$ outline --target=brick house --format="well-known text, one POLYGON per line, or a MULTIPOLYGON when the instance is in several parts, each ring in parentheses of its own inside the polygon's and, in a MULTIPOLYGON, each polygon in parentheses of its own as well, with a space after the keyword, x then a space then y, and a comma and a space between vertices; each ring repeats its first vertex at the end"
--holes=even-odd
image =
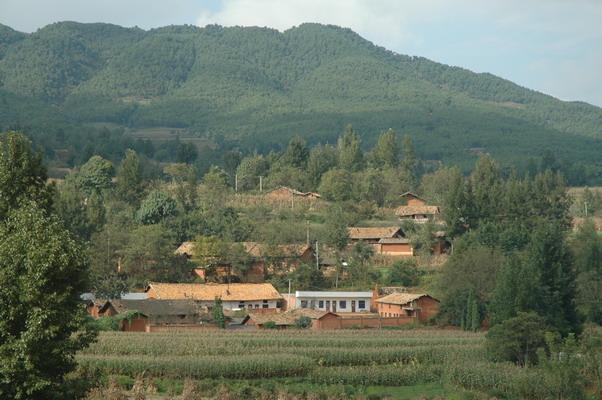
POLYGON ((378 314, 382 317, 401 317, 405 316, 414 317, 420 321, 425 322, 437 314, 439 310, 439 301, 427 294, 397 293, 393 293, 376 300, 378 314))
POLYGON ((403 231, 399 226, 391 226, 387 227, 348 227, 348 233, 351 246, 361 241, 369 245, 374 249, 374 253, 389 256, 414 256, 414 250, 409 240, 403 231))
POLYGON ((439 207, 434 205, 428 205, 426 200, 411 192, 407 192, 400 195, 401 199, 407 203, 397 208, 395 213, 401 221, 411 221, 421 223, 436 219, 440 212, 439 207))
POLYGON ((171 300, 187 300, 194 301, 197 305, 209 308, 213 307, 216 297, 221 299, 224 310, 250 309, 258 309, 275 311, 281 308, 283 299, 277 290, 270 283, 234 283, 226 284, 208 283, 204 284, 186 283, 156 283, 150 282, 146 291, 150 299, 171 300))
MULTIPOLYGON (((315 263, 315 253, 313 247, 307 244, 295 244, 271 245, 254 242, 240 242, 236 244, 241 245, 250 258, 250 266, 243 277, 233 273, 231 265, 224 263, 218 263, 211 265, 195 267, 193 271, 195 275, 205 281, 210 278, 214 278, 223 283, 230 282, 236 282, 259 283, 264 282, 266 273, 276 270, 283 272, 289 272, 293 270, 301 263, 315 263)), ((189 258, 194 257, 194 242, 183 242, 174 253, 189 258)))

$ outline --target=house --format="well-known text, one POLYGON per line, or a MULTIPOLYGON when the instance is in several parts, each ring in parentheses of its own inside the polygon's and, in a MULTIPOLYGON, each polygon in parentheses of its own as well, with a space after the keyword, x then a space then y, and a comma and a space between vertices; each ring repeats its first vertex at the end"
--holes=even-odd
POLYGON ((307 317, 311 320, 311 324, 310 328, 314 330, 329 329, 338 329, 340 324, 339 320, 340 316, 332 312, 306 309, 298 309, 279 313, 270 314, 250 312, 248 316, 243 320, 243 324, 249 327, 264 328, 266 323, 274 323, 277 329, 284 329, 294 327, 299 319, 303 317, 307 317))
POLYGON ((115 309, 112 304, 109 300, 99 299, 92 300, 86 300, 86 310, 90 316, 96 319, 103 317, 108 317, 116 315, 118 313, 115 309))
POLYGON ((351 245, 361 241, 370 245, 373 249, 375 254, 380 254, 388 256, 414 256, 414 251, 413 247, 403 231, 399 226, 391 226, 387 227, 352 227, 348 228, 348 233, 351 245))
POLYGON ((399 196, 407 203, 397 208, 395 212, 399 219, 405 221, 411 221, 419 223, 423 223, 436 218, 440 212, 439 207, 437 206, 427 204, 426 200, 411 192, 407 192, 399 196))
MULTIPOLYGON (((249 283, 260 283, 264 281, 265 274, 271 269, 276 268, 278 271, 289 272, 293 270, 301 263, 315 263, 315 255, 313 247, 308 244, 297 244, 271 245, 254 242, 240 242, 235 244, 240 245, 249 256, 250 265, 244 276, 239 276, 233 272, 231 266, 226 263, 217 263, 212 265, 200 266, 193 270, 196 276, 205 281, 211 276, 216 277, 221 283, 232 282, 239 282, 243 280, 249 283)), ((190 258, 194 256, 194 242, 183 242, 174 253, 190 258)))
POLYGON ((194 302, 190 300, 167 300, 147 299, 145 300, 111 300, 112 304, 119 314, 135 311, 145 315, 149 318, 149 322, 154 325, 169 324, 195 324, 199 323, 200 310, 198 305, 194 302))
POLYGON ((371 311, 373 291, 357 292, 333 291, 295 291, 295 309, 308 309, 324 311, 330 311, 334 313, 344 313, 367 312, 371 311))
POLYGON ((274 287, 268 283, 238 283, 224 284, 208 283, 204 284, 186 283, 156 283, 150 282, 146 291, 150 299, 171 300, 192 300, 198 305, 211 308, 217 298, 221 299, 224 310, 251 309, 276 310, 282 307, 282 297, 274 287))
POLYGON ((378 313, 381 317, 413 317, 422 322, 426 321, 438 313, 439 309, 439 301, 427 294, 416 294, 399 292, 393 293, 377 299, 376 302, 378 313))

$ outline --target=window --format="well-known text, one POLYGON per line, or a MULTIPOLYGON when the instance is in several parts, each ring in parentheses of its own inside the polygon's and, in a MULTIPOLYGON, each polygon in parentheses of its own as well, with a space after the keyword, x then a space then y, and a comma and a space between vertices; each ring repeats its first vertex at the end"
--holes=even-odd
POLYGON ((346 303, 346 301, 344 300, 340 300, 339 302, 339 306, 341 309, 345 309, 347 308, 346 303))
POLYGON ((268 308, 268 304, 264 304, 263 303, 262 308, 267 309, 268 308))
POLYGON ((307 308, 307 300, 302 300, 301 303, 301 308, 307 308))
POLYGON ((238 306, 239 309, 244 309, 245 307, 245 306, 244 302, 240 302, 238 306))
POLYGON ((263 304, 267 304, 268 302, 268 300, 263 300, 263 304))
POLYGON ((366 307, 366 303, 365 300, 359 300, 358 303, 358 307, 359 309, 363 309, 366 307))
POLYGON ((318 307, 320 308, 324 308, 324 302, 323 300, 319 300, 318 307))
POLYGON ((258 309, 259 308, 259 304, 255 304, 255 308, 258 309))

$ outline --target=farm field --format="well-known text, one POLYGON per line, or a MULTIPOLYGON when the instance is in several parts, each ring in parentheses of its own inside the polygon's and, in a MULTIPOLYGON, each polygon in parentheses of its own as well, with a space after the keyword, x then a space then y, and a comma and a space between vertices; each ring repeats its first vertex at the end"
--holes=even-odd
POLYGON ((291 331, 208 331, 204 333, 138 333, 104 332, 94 345, 80 353, 77 358, 80 367, 90 376, 102 376, 105 382, 111 377, 126 389, 137 383, 151 388, 152 398, 165 398, 180 395, 184 386, 192 384, 207 398, 282 398, 282 392, 299 399, 312 394, 315 398, 460 399, 516 398, 547 399, 555 392, 547 377, 539 369, 519 368, 511 364, 488 362, 485 357, 483 334, 451 330, 407 330, 291 331), (225 392, 235 397, 224 397, 225 392))

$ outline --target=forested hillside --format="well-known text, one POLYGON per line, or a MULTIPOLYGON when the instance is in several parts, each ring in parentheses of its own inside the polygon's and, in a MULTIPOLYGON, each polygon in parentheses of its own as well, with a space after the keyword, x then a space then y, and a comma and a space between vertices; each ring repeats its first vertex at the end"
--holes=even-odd
POLYGON ((171 26, 148 31, 111 25, 64 22, 47 26, 31 34, 23 34, 0 25, 0 130, 17 129, 27 132, 57 166, 71 166, 85 161, 94 153, 117 161, 129 146, 159 161, 177 161, 176 151, 156 156, 161 144, 130 134, 146 127, 165 127, 166 131, 178 129, 187 136, 206 138, 210 147, 196 146, 207 166, 220 161, 216 154, 234 150, 246 153, 284 147, 292 136, 301 135, 312 144, 334 142, 346 124, 352 124, 367 147, 373 145, 381 132, 389 128, 412 136, 424 159, 472 165, 478 153, 489 152, 506 165, 514 165, 523 170, 544 155, 555 154, 571 182, 584 184, 602 181, 602 109, 583 103, 566 103, 488 74, 479 74, 416 57, 396 54, 374 45, 348 29, 307 23, 283 32, 265 28, 171 26))

